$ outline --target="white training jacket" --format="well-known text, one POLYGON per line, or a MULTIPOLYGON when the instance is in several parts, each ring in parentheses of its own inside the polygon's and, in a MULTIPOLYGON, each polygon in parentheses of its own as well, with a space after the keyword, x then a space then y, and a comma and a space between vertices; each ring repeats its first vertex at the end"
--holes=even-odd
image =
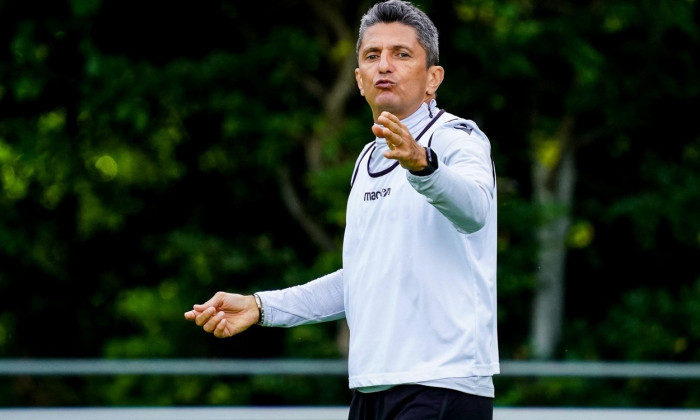
POLYGON ((438 169, 428 176, 414 175, 383 155, 387 149, 386 140, 378 138, 366 146, 355 164, 347 206, 347 221, 343 246, 343 269, 299 286, 259 293, 265 310, 265 325, 285 327, 346 318, 350 329, 349 366, 349 386, 366 392, 400 384, 415 383, 449 388, 493 398, 492 375, 499 373, 496 315, 497 196, 495 172, 490 155, 490 142, 474 123, 437 110, 434 100, 403 121, 419 143, 435 151, 439 160, 438 169))

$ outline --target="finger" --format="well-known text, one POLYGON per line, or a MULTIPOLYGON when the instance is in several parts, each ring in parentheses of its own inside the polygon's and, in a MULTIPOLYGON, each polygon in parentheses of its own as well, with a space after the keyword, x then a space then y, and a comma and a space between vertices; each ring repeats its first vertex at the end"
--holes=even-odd
POLYGON ((374 124, 372 127, 372 131, 374 135, 380 138, 384 138, 384 133, 385 129, 380 125, 378 124, 374 124))
POLYGON ((203 328, 205 332, 211 333, 214 331, 218 323, 223 319, 224 313, 225 312, 218 312, 217 314, 213 316, 204 324, 203 328))
POLYGON ((403 123, 394 115, 388 112, 383 112, 378 119, 378 122, 387 128, 393 133, 400 135, 404 135, 407 130, 403 123))
POLYGON ((195 320, 196 316, 200 313, 199 312, 195 310, 190 310, 192 311, 185 312, 184 315, 185 319, 191 321, 195 320))
POLYGON ((399 147, 407 140, 412 138, 410 133, 400 120, 392 114, 385 112, 378 119, 378 123, 381 123, 384 127, 383 133, 384 137, 392 146, 399 147))
POLYGON ((386 127, 381 126, 375 124, 372 128, 373 133, 380 138, 384 138, 390 149, 394 150, 395 142, 401 142, 401 140, 397 140, 397 136, 391 130, 386 127))
POLYGON ((385 139, 388 146, 392 151, 394 148, 394 144, 389 140, 388 136, 390 133, 390 131, 383 127, 377 124, 376 124, 372 126, 372 130, 376 137, 385 139))
POLYGON ((219 321, 214 331, 214 335, 218 338, 226 338, 229 334, 226 333, 227 321, 225 318, 219 321))
POLYGON ((196 316, 195 321, 196 325, 201 326, 199 327, 204 326, 215 313, 215 308, 211 307, 210 307, 205 310, 197 315, 196 316))
POLYGON ((380 115, 378 119, 379 120, 383 120, 386 122, 398 122, 400 121, 395 115, 390 112, 386 111, 383 111, 380 115))

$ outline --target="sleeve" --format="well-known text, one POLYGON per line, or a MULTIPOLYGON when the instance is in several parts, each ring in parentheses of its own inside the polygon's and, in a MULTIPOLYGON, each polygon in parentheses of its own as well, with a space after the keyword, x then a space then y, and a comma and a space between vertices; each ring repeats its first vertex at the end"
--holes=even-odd
POLYGON ((261 292, 257 293, 261 300, 265 313, 264 326, 275 327, 291 327, 306 324, 317 323, 345 318, 344 301, 344 289, 342 268, 332 273, 311 281, 305 284, 278 290, 261 292))
POLYGON ((482 229, 495 202, 496 183, 495 172, 490 153, 490 144, 488 139, 472 121, 458 120, 436 130, 430 146, 437 154, 440 162, 437 169, 430 175, 423 176, 407 173, 408 180, 415 190, 421 194, 462 233, 472 233, 482 229))

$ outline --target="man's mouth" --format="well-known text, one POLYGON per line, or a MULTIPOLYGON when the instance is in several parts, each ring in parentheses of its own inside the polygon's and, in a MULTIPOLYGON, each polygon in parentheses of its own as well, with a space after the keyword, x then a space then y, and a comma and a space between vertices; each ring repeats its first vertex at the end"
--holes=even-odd
POLYGON ((375 83, 375 87, 381 89, 386 89, 392 87, 394 84, 394 82, 388 79, 381 79, 376 82, 375 83))

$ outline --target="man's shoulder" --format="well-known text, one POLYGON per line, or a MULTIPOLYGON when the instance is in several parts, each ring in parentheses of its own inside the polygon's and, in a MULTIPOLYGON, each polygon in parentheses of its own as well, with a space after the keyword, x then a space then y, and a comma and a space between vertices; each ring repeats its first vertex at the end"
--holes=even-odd
POLYGON ((440 137, 449 140, 453 139, 456 140, 471 137, 488 142, 488 138, 479 127, 477 123, 472 120, 467 119, 445 112, 445 113, 439 127, 435 130, 435 137, 440 137))

